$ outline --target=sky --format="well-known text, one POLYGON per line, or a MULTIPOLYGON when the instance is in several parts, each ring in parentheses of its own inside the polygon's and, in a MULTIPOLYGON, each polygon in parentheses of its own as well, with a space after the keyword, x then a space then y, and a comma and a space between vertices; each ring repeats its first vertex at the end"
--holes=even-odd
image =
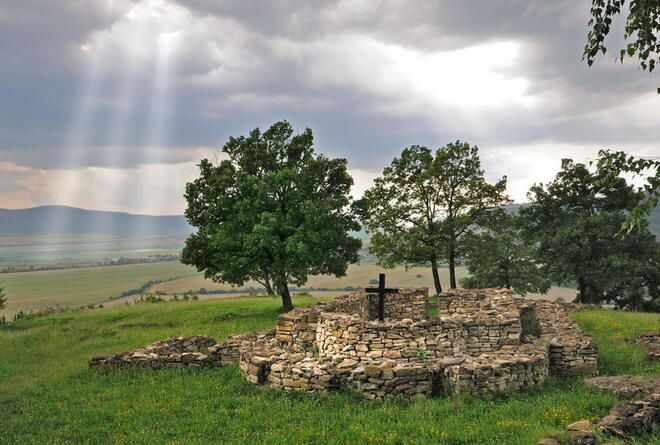
POLYGON ((328 156, 346 158, 355 182, 353 194, 359 196, 403 148, 417 144, 436 149, 459 139, 478 147, 487 180, 508 176, 508 193, 515 202, 524 202, 530 185, 553 179, 563 157, 585 162, 595 158, 599 149, 622 150, 640 156, 660 156, 660 70, 650 73, 640 70, 632 59, 620 64, 614 60, 623 40, 616 32, 606 43, 610 51, 589 68, 582 60, 590 2, 569 0, 435 1, 395 0, 262 0, 3 0, 0 11, 0 208, 22 208, 53 204, 144 214, 180 214, 185 210, 184 186, 196 177, 199 159, 219 157, 218 150, 230 138, 286 118, 298 131, 310 126, 314 133, 316 150, 328 156))

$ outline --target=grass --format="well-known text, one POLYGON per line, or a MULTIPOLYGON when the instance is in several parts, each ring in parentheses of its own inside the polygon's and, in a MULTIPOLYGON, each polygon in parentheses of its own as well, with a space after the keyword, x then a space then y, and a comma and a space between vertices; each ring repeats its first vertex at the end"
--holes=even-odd
POLYGON ((638 332, 649 331, 660 331, 660 313, 643 313, 595 310, 575 312, 573 316, 583 330, 591 334, 599 348, 600 363, 599 368, 601 374, 607 375, 630 374, 653 374, 660 375, 660 362, 647 360, 644 345, 626 344, 622 339, 635 337, 638 332))
MULTIPOLYGON (((467 397, 421 401, 410 404, 396 401, 368 403, 349 392, 325 395, 287 393, 253 386, 242 379, 236 366, 193 372, 177 370, 153 371, 135 369, 106 374, 89 371, 85 362, 91 357, 133 348, 173 335, 211 334, 220 340, 233 333, 273 328, 280 304, 276 298, 262 297, 136 305, 59 314, 49 318, 20 321, 0 330, 0 435, 1 444, 63 444, 112 443, 123 444, 300 443, 485 444, 528 444, 579 419, 602 417, 618 399, 585 386, 579 378, 564 379, 552 378, 536 388, 482 399, 467 397)), ((639 331, 657 328, 658 315, 589 311, 575 315, 579 323, 594 335, 602 352, 601 371, 651 373, 660 369, 641 358, 641 346, 616 342, 616 336, 630 336, 639 331)), ((319 300, 304 298, 295 300, 296 305, 309 304, 319 300)), ((657 443, 657 437, 647 437, 636 443, 657 443)))

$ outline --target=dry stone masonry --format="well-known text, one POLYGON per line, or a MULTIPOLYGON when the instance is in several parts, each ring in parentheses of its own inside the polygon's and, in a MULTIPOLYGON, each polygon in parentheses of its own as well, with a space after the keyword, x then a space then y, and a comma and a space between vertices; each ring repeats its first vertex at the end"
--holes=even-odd
POLYGON ((278 317, 276 331, 235 335, 220 343, 207 336, 171 338, 134 351, 92 359, 89 366, 112 369, 131 364, 157 369, 174 367, 194 369, 238 362, 242 373, 252 383, 280 389, 313 392, 336 391, 344 385, 351 385, 367 399, 382 399, 395 396, 410 400, 460 392, 481 394, 523 388, 540 383, 550 375, 587 375, 596 373, 597 349, 591 338, 580 330, 567 313, 582 308, 576 305, 522 299, 502 290, 454 290, 439 295, 436 315, 427 315, 434 304, 429 303, 428 288, 404 289, 386 296, 385 321, 378 321, 378 298, 372 294, 356 292, 314 306, 298 308, 278 317))

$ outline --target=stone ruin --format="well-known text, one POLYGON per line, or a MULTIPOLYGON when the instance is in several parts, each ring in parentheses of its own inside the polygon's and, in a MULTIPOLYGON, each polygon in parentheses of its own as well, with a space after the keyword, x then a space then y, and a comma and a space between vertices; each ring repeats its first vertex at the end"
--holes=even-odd
POLYGON ((90 367, 112 369, 132 364, 153 369, 172 368, 197 368, 238 363, 244 376, 252 383, 280 389, 313 392, 335 391, 346 385, 352 386, 367 399, 380 399, 395 396, 410 400, 459 393, 483 394, 523 388, 540 383, 550 375, 590 375, 596 373, 598 353, 592 338, 580 330, 567 313, 580 309, 580 305, 523 299, 503 290, 452 290, 439 295, 437 303, 430 303, 427 288, 401 290, 386 296, 385 322, 378 321, 378 295, 357 292, 311 306, 297 308, 278 317, 276 330, 235 335, 220 343, 208 336, 174 337, 133 351, 91 359, 90 367), (437 309, 437 314, 429 316, 430 309, 437 309))

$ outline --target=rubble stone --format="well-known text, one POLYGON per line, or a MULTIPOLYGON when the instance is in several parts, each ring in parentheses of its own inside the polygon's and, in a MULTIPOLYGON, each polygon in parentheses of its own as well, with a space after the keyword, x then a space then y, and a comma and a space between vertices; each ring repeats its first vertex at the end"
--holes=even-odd
POLYGON ((278 317, 276 330, 235 335, 220 343, 208 336, 174 337, 136 350, 90 360, 90 367, 116 368, 131 364, 157 369, 172 367, 197 368, 238 363, 242 373, 252 383, 281 389, 311 392, 335 391, 343 385, 351 385, 369 400, 397 397, 410 400, 460 392, 478 394, 525 388, 543 382, 549 375, 594 374, 597 363, 597 350, 591 338, 582 332, 567 313, 581 306, 528 300, 514 296, 507 290, 452 290, 439 295, 437 316, 427 316, 430 306, 427 288, 401 290, 386 296, 385 322, 377 321, 378 298, 372 294, 356 292, 314 306, 297 308, 278 317), (536 321, 536 327, 523 326, 523 319, 536 321))

